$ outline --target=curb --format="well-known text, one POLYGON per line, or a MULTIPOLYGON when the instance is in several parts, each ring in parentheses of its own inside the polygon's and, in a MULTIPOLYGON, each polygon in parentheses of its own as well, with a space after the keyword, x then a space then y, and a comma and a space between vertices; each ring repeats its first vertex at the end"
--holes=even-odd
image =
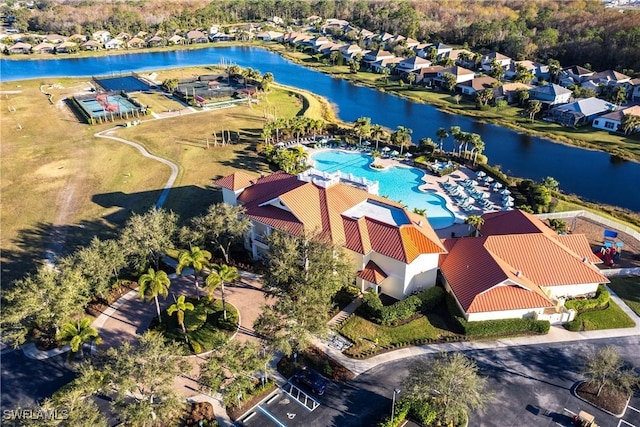
POLYGON ((629 395, 626 403, 625 404, 624 408, 620 414, 615 414, 589 401, 578 395, 577 388, 582 384, 587 381, 578 381, 571 389, 571 394, 580 400, 616 418, 622 418, 626 411, 629 404, 631 398, 633 394, 629 395))

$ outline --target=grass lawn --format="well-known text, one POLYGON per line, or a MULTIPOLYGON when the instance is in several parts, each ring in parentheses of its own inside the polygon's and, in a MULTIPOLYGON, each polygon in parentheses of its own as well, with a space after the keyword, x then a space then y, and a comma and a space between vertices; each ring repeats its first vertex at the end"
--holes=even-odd
POLYGON ((359 354, 374 349, 392 348, 397 346, 404 345, 417 341, 438 339, 442 336, 453 335, 450 331, 433 326, 426 316, 421 316, 410 322, 396 327, 384 326, 371 322, 359 316, 352 315, 342 324, 339 330, 340 333, 351 340, 355 344, 346 352, 351 355, 359 354))
POLYGON ((611 282, 608 286, 640 317, 640 277, 610 277, 611 282))
MULTIPOLYGON (((87 79, 48 78, 48 79, 0 83, 0 109, 4 111, 0 125, 2 143, 0 148, 3 204, 1 212, 2 284, 7 284, 32 270, 43 261, 46 252, 67 253, 88 243, 93 236, 104 238, 113 237, 132 212, 144 212, 155 203, 171 171, 167 166, 143 157, 132 147, 112 141, 93 137, 94 133, 114 127, 113 123, 91 126, 81 122, 63 100, 74 94, 87 91, 90 87, 87 79), (40 90, 53 94, 53 104, 40 90)), ((256 175, 268 171, 268 165, 257 156, 253 147, 258 140, 264 121, 265 108, 283 118, 304 114, 318 115, 331 109, 315 96, 304 102, 298 93, 274 86, 270 94, 263 97, 259 105, 237 107, 159 120, 148 117, 138 126, 130 128, 117 127, 112 135, 140 143, 152 153, 169 159, 179 165, 180 173, 165 206, 181 215, 192 216, 202 213, 210 204, 222 200, 217 191, 210 191, 211 180, 242 168, 256 175), (222 129, 230 131, 236 144, 206 149, 207 138, 213 144, 213 132, 217 133, 219 142, 222 129)), ((174 75, 213 72, 209 66, 191 69, 158 71, 159 81, 174 75)), ((155 108, 176 108, 158 98, 155 108)))
POLYGON ((582 313, 577 316, 574 322, 581 322, 583 327, 579 330, 585 331, 594 330, 600 330, 635 327, 635 322, 612 300, 611 300, 607 309, 582 313))

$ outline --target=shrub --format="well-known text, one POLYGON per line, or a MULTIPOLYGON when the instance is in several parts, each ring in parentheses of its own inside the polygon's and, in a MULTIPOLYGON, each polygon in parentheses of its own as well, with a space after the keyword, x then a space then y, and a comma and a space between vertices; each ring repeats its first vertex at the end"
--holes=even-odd
POLYGON ((396 402, 394 413, 394 418, 392 423, 390 417, 385 418, 382 422, 379 423, 379 427, 397 427, 403 425, 411 407, 410 403, 405 401, 396 402))
POLYGON ((374 292, 369 292, 364 294, 362 304, 359 310, 363 315, 366 318, 373 321, 379 321, 383 307, 383 305, 378 295, 374 292))
POLYGON ((550 327, 550 322, 531 319, 505 319, 481 321, 473 321, 469 322, 460 317, 455 317, 457 323, 462 327, 465 335, 473 337, 484 337, 504 335, 510 335, 526 333, 547 334, 550 327))
POLYGON ((417 295, 421 302, 421 309, 424 313, 432 310, 442 303, 446 292, 443 288, 436 286, 424 290, 417 295))
POLYGON ((416 400, 411 402, 410 411, 411 416, 423 425, 432 425, 436 420, 438 414, 429 404, 426 400, 416 400))
POLYGON ((597 290, 595 298, 590 299, 574 300, 570 300, 565 302, 565 306, 567 309, 571 309, 575 310, 577 314, 587 311, 601 310, 606 308, 608 306, 610 299, 610 294, 604 285, 600 285, 597 290))

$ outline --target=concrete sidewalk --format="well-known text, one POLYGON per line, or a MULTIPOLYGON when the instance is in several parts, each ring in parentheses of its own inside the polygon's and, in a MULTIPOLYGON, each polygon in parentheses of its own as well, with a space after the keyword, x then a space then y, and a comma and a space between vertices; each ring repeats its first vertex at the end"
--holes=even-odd
POLYGON ((436 353, 477 349, 491 349, 499 347, 507 347, 554 343, 628 336, 640 336, 640 318, 609 288, 613 301, 635 322, 636 326, 632 328, 602 330, 579 332, 571 332, 560 326, 551 326, 549 334, 484 341, 460 342, 424 345, 404 348, 377 355, 368 359, 359 360, 349 358, 339 351, 331 347, 326 343, 318 339, 314 340, 314 344, 355 374, 359 375, 381 364, 406 358, 436 353))

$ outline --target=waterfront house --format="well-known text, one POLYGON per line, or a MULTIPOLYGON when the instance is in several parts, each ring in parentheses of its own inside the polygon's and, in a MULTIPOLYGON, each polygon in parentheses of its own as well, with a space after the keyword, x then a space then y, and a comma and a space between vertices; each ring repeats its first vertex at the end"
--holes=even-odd
MULTIPOLYGON (((624 116, 631 115, 640 116, 640 106, 636 105, 628 108, 611 112, 603 115, 595 119, 592 124, 592 127, 611 132, 622 131, 621 127, 624 116)), ((640 125, 639 127, 631 131, 632 133, 640 131, 640 125)))
POLYGON ((51 43, 45 42, 43 42, 36 45, 32 47, 32 52, 37 54, 42 53, 53 53, 55 49, 55 45, 51 43))
POLYGON ((430 87, 434 85, 435 80, 438 76, 438 73, 445 69, 445 67, 439 65, 433 66, 420 69, 414 72, 417 76, 414 84, 419 84, 430 87))
POLYGON ((549 106, 568 103, 572 97, 572 91, 558 85, 549 83, 549 84, 534 87, 529 90, 530 100, 538 100, 548 108, 549 106))
POLYGON ((185 40, 190 44, 198 44, 207 43, 209 40, 209 36, 203 32, 198 30, 192 30, 187 32, 185 36, 185 40))
POLYGON ((137 37, 132 38, 126 42, 126 46, 129 48, 143 48, 147 46, 147 42, 146 41, 142 39, 137 37))
POLYGON ((67 37, 57 34, 49 34, 44 36, 43 41, 49 43, 54 44, 58 44, 63 42, 67 40, 67 37))
POLYGON ((565 126, 576 126, 593 122, 595 118, 602 115, 616 110, 616 105, 602 99, 591 97, 593 98, 580 99, 570 103, 556 106, 550 109, 547 115, 550 119, 565 126))
POLYGON ((494 88, 494 99, 496 102, 502 100, 506 100, 508 104, 512 104, 520 102, 518 91, 521 90, 526 90, 528 91, 533 87, 530 85, 518 82, 513 83, 505 83, 501 85, 494 88))
POLYGON ((59 53, 67 53, 74 52, 76 51, 78 46, 77 43, 67 41, 57 44, 56 47, 56 52, 59 53))
POLYGON ((394 58, 394 55, 390 52, 381 49, 377 49, 366 53, 363 57, 363 62, 369 65, 381 60, 386 59, 394 58))
POLYGON ((429 60, 416 56, 412 57, 403 59, 396 65, 396 71, 399 73, 407 73, 416 71, 425 68, 429 67, 433 64, 429 60))
POLYGON ((581 234, 559 235, 534 216, 519 210, 485 213, 481 236, 446 239, 444 243, 448 253, 441 255, 440 266, 446 288, 455 298, 466 319, 470 321, 512 318, 532 318, 548 320, 554 323, 565 322, 572 319, 572 313, 563 308, 564 300, 594 294, 600 284, 609 282, 593 264, 602 262, 592 252, 586 237, 581 234))
POLYGON ((165 43, 165 39, 159 35, 155 35, 147 40, 147 45, 150 47, 159 47, 164 45, 165 43))
POLYGON ((264 41, 282 41, 284 35, 282 32, 272 31, 267 31, 263 32, 260 32, 256 34, 256 38, 259 40, 264 41))
POLYGON ((7 48, 7 51, 11 54, 26 54, 30 53, 32 49, 32 45, 28 43, 20 42, 18 42, 7 48))
POLYGON ((486 89, 493 89, 498 82, 495 78, 488 76, 483 76, 481 77, 476 77, 470 80, 457 84, 456 88, 461 91, 462 94, 471 96, 475 96, 477 93, 486 89))
POLYGON ((177 45, 184 44, 185 40, 182 36, 176 34, 176 35, 171 36, 167 41, 169 45, 177 45))
POLYGON ((124 44, 124 41, 120 39, 114 38, 113 38, 104 43, 104 48, 109 50, 122 48, 124 44))
POLYGON ((401 299, 416 291, 434 286, 437 275, 438 256, 446 251, 429 223, 421 216, 407 210, 400 204, 376 195, 376 183, 358 178, 309 170, 297 176, 279 172, 256 179, 240 171, 215 181, 214 184, 222 188, 224 203, 245 206, 247 216, 251 219, 251 231, 246 237, 245 244, 255 258, 262 258, 268 250, 266 237, 275 229, 298 236, 318 237, 344 249, 357 272, 354 282, 361 291, 369 289, 401 299))
POLYGON ((392 58, 387 58, 379 60, 369 65, 369 69, 374 72, 382 73, 385 68, 391 71, 395 70, 396 66, 404 59, 399 57, 390 57, 392 58))
POLYGON ((81 50, 91 51, 95 51, 101 49, 101 45, 98 41, 94 40, 88 40, 80 45, 81 50))
POLYGON ((451 74, 455 76, 456 80, 456 84, 458 84, 469 81, 473 80, 475 77, 475 73, 471 70, 458 66, 454 66, 450 67, 446 67, 441 70, 437 72, 437 76, 434 80, 437 85, 443 85, 444 81, 444 74, 451 74))

